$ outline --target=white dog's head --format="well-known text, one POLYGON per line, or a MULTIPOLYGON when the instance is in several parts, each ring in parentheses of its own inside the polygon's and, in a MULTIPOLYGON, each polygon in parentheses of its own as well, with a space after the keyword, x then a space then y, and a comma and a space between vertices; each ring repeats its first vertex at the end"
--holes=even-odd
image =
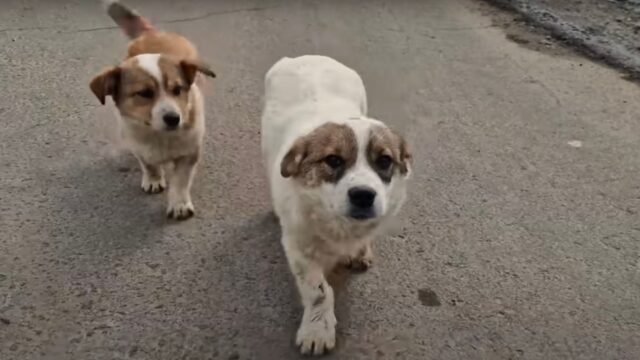
POLYGON ((281 162, 281 176, 294 178, 294 185, 300 188, 298 192, 306 204, 313 208, 313 213, 322 221, 346 221, 350 224, 375 224, 388 215, 395 215, 404 201, 406 181, 411 171, 410 164, 411 157, 404 139, 376 120, 364 118, 349 120, 343 123, 328 122, 296 141, 281 162))

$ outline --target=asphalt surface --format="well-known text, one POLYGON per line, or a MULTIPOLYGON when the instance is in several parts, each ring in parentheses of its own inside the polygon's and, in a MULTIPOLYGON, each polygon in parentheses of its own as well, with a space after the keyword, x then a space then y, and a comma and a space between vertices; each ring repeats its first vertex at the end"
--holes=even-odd
POLYGON ((491 8, 465 0, 399 1, 130 1, 166 29, 181 32, 198 44, 218 75, 207 95, 208 130, 205 156, 193 189, 197 217, 179 224, 164 219, 165 196, 148 196, 139 189, 140 173, 133 158, 118 149, 110 134, 113 109, 100 106, 87 87, 95 72, 120 60, 127 43, 97 4, 90 1, 7 1, 0 2, 0 125, 0 359, 297 359, 293 338, 301 314, 293 282, 279 244, 279 229, 270 212, 258 141, 263 74, 279 57, 315 53, 332 56, 359 71, 368 89, 370 113, 408 135, 417 162, 409 199, 394 234, 377 242, 377 261, 369 273, 344 278, 337 285, 338 346, 331 359, 637 359, 640 352, 640 184, 639 88, 610 69, 576 56, 535 51, 510 41, 492 19, 491 8))

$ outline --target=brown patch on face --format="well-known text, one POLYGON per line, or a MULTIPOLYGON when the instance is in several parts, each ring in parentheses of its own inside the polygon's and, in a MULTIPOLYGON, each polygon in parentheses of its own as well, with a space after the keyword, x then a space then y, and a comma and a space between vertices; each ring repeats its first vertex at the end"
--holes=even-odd
POLYGON ((151 125, 152 111, 160 93, 160 85, 156 79, 144 70, 138 67, 136 59, 128 59, 120 65, 120 75, 117 93, 113 97, 116 104, 122 115, 135 121, 139 121, 147 125, 151 125))
POLYGON ((354 132, 349 126, 332 123, 326 123, 305 136, 296 141, 281 163, 281 173, 283 177, 293 177, 307 186, 314 187, 326 183, 336 183, 350 167, 355 164, 357 157, 357 140, 354 132))
POLYGON ((184 120, 186 126, 189 126, 194 120, 190 113, 192 109, 189 105, 190 96, 189 94, 192 83, 187 80, 184 75, 179 61, 170 57, 162 56, 159 58, 158 65, 164 82, 161 85, 165 93, 165 96, 172 98, 180 108, 181 114, 187 117, 184 120))
POLYGON ((385 183, 390 182, 397 168, 401 174, 406 175, 410 168, 411 154, 409 153, 406 141, 400 136, 385 127, 380 126, 376 126, 371 129, 368 147, 367 148, 367 161, 385 183))
POLYGON ((152 116, 151 112, 159 93, 159 85, 155 78, 137 66, 137 59, 127 59, 120 66, 108 69, 95 77, 90 83, 90 88, 104 106, 106 96, 111 96, 122 115, 137 121, 150 125, 152 116))
POLYGON ((197 72, 204 72, 208 75, 215 77, 213 72, 197 61, 183 60, 177 60, 176 58, 165 56, 160 56, 158 64, 163 78, 163 82, 162 86, 166 95, 174 100, 180 108, 182 114, 186 116, 184 120, 185 126, 191 125, 195 119, 195 107, 190 105, 190 97, 189 93, 197 72))

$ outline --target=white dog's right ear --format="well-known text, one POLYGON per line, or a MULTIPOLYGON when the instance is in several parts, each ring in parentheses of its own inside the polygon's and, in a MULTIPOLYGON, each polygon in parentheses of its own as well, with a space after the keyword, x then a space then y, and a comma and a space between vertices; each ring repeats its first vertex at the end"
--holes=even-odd
POLYGON ((281 175, 286 178, 298 175, 301 170, 301 166, 302 162, 306 156, 306 148, 305 143, 302 139, 298 139, 283 159, 281 163, 281 175))

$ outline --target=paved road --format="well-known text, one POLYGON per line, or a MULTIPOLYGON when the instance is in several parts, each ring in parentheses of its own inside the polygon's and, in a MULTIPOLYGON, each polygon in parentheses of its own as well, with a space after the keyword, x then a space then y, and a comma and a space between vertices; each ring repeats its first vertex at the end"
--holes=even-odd
POLYGON ((393 235, 378 242, 376 266, 367 274, 348 277, 338 284, 338 348, 331 359, 636 359, 640 351, 640 221, 640 122, 640 89, 614 71, 573 56, 544 54, 509 41, 487 14, 487 9, 467 0, 395 1, 130 1, 165 28, 186 34, 198 44, 219 75, 208 98, 208 141, 205 159, 194 189, 197 218, 175 225, 164 220, 164 197, 143 195, 138 186, 140 174, 133 159, 108 143, 112 109, 101 107, 86 86, 92 75, 120 58, 126 42, 97 5, 89 1, 5 1, 0 2, 0 124, 0 359, 298 359, 292 341, 299 316, 295 290, 279 245, 279 229, 270 214, 259 150, 259 120, 263 73, 281 56, 315 53, 328 54, 359 70, 368 88, 371 113, 409 136, 416 159, 412 196, 393 235))

